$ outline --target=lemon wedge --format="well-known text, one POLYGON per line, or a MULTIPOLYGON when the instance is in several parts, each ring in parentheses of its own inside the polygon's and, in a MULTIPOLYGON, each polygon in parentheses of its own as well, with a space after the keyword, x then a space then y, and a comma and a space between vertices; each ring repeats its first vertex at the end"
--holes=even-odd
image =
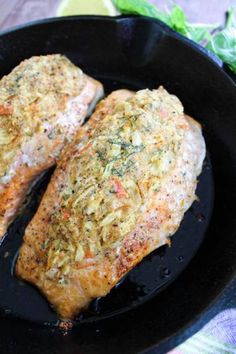
POLYGON ((56 13, 57 16, 81 15, 102 15, 115 16, 119 14, 112 1, 110 0, 62 0, 60 3, 56 13))

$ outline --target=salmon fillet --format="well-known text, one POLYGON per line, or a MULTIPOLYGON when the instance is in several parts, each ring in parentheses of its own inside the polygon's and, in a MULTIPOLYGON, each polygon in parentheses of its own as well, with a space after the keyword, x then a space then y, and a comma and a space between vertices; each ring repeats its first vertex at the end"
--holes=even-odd
POLYGON ((186 211, 195 199, 195 190, 205 154, 205 145, 200 126, 197 122, 183 113, 183 107, 178 98, 168 93, 163 87, 156 90, 141 90, 134 94, 123 92, 119 100, 119 92, 115 93, 104 100, 92 116, 92 122, 97 121, 93 129, 89 128, 90 133, 85 140, 78 136, 74 144, 67 149, 57 167, 39 208, 26 230, 16 267, 16 274, 21 278, 35 284, 47 298, 62 319, 70 319, 86 308, 94 298, 104 296, 118 283, 121 278, 148 254, 160 246, 169 242, 169 237, 175 233, 186 211), (117 99, 114 103, 114 94, 117 99))
POLYGON ((70 142, 78 128, 83 122, 90 108, 103 94, 102 85, 97 81, 87 76, 64 56, 55 54, 30 58, 22 62, 8 75, 2 78, 0 82, 0 240, 4 235, 7 228, 16 215, 22 202, 37 176, 50 167, 54 165, 64 145, 70 142))

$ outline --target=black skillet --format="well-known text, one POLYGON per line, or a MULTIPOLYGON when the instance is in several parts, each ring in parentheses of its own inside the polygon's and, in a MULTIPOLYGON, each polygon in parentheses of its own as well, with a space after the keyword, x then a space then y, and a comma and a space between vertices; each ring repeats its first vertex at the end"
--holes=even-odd
POLYGON ((138 17, 120 17, 116 18, 84 16, 41 21, 3 33, 0 37, 0 76, 6 74, 21 61, 34 55, 53 53, 63 53, 86 72, 102 81, 107 92, 122 87, 134 89, 158 87, 160 84, 180 98, 187 112, 202 123, 208 151, 197 191, 200 201, 195 203, 186 214, 178 232, 174 235, 171 248, 164 247, 154 252, 126 276, 124 280, 105 298, 94 301, 88 310, 76 319, 73 330, 65 335, 58 330, 58 318, 36 289, 18 280, 14 275, 14 265, 25 227, 36 209, 43 191, 50 177, 50 173, 35 187, 30 201, 23 213, 10 228, 0 250, 0 353, 50 354, 99 353, 134 353, 147 350, 162 354, 195 332, 215 314, 228 306, 233 306, 236 287, 236 220, 234 210, 236 199, 236 86, 227 74, 221 63, 194 44, 169 29, 159 21, 138 17))

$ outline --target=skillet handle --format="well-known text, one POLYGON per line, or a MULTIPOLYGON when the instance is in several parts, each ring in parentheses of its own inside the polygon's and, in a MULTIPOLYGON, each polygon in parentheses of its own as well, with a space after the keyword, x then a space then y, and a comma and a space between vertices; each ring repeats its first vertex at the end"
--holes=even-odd
POLYGON ((200 45, 192 41, 191 40, 193 46, 207 56, 223 70, 236 84, 236 74, 231 70, 230 69, 219 57, 207 49, 200 45))
POLYGON ((224 64, 223 68, 227 75, 230 76, 230 77, 234 82, 236 85, 236 74, 231 71, 233 70, 231 70, 224 64))
POLYGON ((174 37, 181 38, 181 40, 202 53, 205 57, 206 56, 212 61, 221 69, 236 83, 236 73, 235 75, 224 62, 215 54, 199 44, 195 42, 180 34, 173 30, 168 26, 160 20, 156 20, 156 21, 159 25, 161 27, 161 31, 163 31, 163 29, 167 32, 171 33, 173 38, 174 37))
POLYGON ((223 69, 224 68, 224 64, 222 60, 215 54, 209 50, 202 46, 194 42, 193 41, 194 46, 204 54, 206 55, 213 61, 221 68, 223 69))
POLYGON ((194 47, 202 53, 209 57, 212 61, 224 71, 234 82, 235 84, 236 82, 236 75, 218 56, 204 47, 192 41, 190 41, 192 46, 194 47))
POLYGON ((236 84, 236 75, 222 60, 213 53, 207 49, 193 42, 192 41, 192 45, 195 47, 210 58, 213 62, 217 64, 236 84))
MULTIPOLYGON (((174 37, 181 40, 183 42, 194 48, 199 52, 200 51, 203 55, 207 57, 212 61, 222 70, 233 80, 236 85, 236 74, 234 74, 224 62, 216 55, 215 54, 199 44, 178 33, 171 28, 163 22, 161 20, 157 19, 149 18, 150 21, 155 21, 159 28, 159 32, 162 33, 167 33, 171 34, 171 37, 174 37)), ((134 17, 140 17, 138 16, 130 16, 123 15, 117 17, 119 18, 134 17)))

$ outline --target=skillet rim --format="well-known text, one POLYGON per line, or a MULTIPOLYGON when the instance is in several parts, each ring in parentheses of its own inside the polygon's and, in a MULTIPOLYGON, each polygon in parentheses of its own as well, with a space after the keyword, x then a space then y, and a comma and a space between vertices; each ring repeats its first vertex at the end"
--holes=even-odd
MULTIPOLYGON (((108 16, 88 15, 80 15, 76 16, 52 17, 49 18, 32 21, 22 24, 0 31, 0 37, 16 32, 22 29, 25 29, 40 25, 48 24, 58 22, 80 20, 91 20, 95 21, 99 20, 103 20, 111 22, 118 22, 131 19, 136 19, 137 21, 145 19, 145 21, 157 23, 162 32, 179 41, 185 44, 199 54, 212 65, 221 72, 225 79, 229 80, 234 89, 236 89, 236 75, 231 72, 220 59, 206 49, 168 27, 166 24, 159 20, 144 16, 124 15, 112 17, 108 16)), ((195 333, 207 322, 214 316, 213 312, 221 310, 222 304, 225 302, 224 295, 227 292, 232 294, 232 289, 236 289, 236 277, 233 273, 231 278, 229 281, 206 307, 185 325, 172 334, 171 336, 167 337, 158 343, 158 347, 152 345, 146 348, 145 351, 153 349, 156 347, 155 353, 160 350, 160 353, 171 349, 191 336, 195 333)))
POLYGON ((162 30, 163 31, 169 34, 173 37, 183 42, 202 55, 221 71, 231 82, 236 88, 236 75, 231 71, 226 66, 222 60, 213 53, 207 49, 195 42, 172 29, 161 20, 145 16, 133 15, 106 16, 101 15, 74 15, 70 16, 50 17, 31 21, 8 28, 0 31, 0 37, 17 31, 22 29, 26 29, 36 25, 40 25, 45 24, 65 21, 84 20, 103 20, 113 22, 119 22, 123 20, 136 19, 136 20, 143 19, 147 21, 157 23, 162 30))

